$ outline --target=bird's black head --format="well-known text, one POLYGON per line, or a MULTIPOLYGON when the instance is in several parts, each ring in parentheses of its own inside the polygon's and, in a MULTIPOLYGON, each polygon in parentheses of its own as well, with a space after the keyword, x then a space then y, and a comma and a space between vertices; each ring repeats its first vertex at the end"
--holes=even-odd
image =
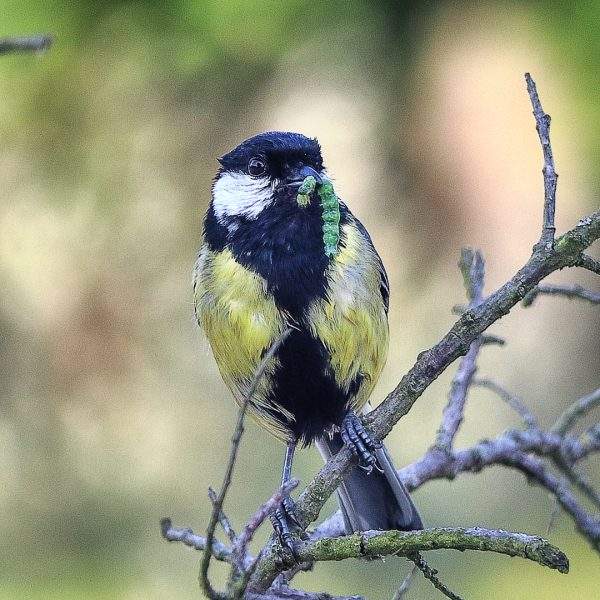
POLYGON ((218 220, 224 220, 237 217, 256 218, 263 210, 276 201, 290 201, 296 197, 297 189, 304 178, 312 174, 319 182, 323 176, 323 162, 318 141, 297 133, 285 132, 265 132, 248 139, 219 159, 221 166, 217 174, 213 188, 213 207, 218 220))

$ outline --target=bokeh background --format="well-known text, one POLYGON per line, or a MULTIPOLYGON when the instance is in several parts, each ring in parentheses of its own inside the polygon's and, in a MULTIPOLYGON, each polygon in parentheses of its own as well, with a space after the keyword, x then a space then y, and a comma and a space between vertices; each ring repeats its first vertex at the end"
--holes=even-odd
MULTIPOLYGON (((47 54, 0 56, 0 565, 0 599, 190 599, 200 597, 196 579, 199 554, 161 541, 157 523, 162 515, 201 531, 208 518, 207 485, 219 485, 236 412, 202 335, 193 323, 190 280, 217 157, 258 130, 287 129, 318 136, 339 192, 369 229, 388 269, 392 291, 390 360, 373 399, 378 402, 410 366, 418 352, 436 342, 454 320, 450 310, 464 295, 456 264, 461 245, 479 246, 488 260, 487 290, 495 289, 525 261, 538 234, 542 202, 541 157, 522 74, 531 70, 552 120, 559 184, 558 228, 564 230, 598 205, 600 117, 599 104, 600 2, 439 2, 346 1, 329 3, 213 0, 132 1, 2 0, 0 35, 52 32, 57 42, 47 54)), ((508 347, 484 349, 479 368, 522 396, 546 425, 569 403, 599 384, 598 311, 582 303, 542 297, 532 310, 517 308, 492 330, 508 339, 508 347)), ((549 536, 571 556, 572 572, 566 577, 516 559, 489 555, 438 553, 428 556, 450 586, 470 598, 598 598, 598 560, 564 515, 549 536)), ((483 525, 544 534, 553 502, 516 472, 495 468, 474 476, 428 484, 414 495, 428 525, 483 525)), ((238 527, 277 485, 283 448, 250 423, 226 509, 238 527)), ((370 599, 390 598, 408 568, 400 558, 381 563, 324 564, 296 581, 308 589, 367 594, 370 599)), ((430 388, 387 440, 399 465, 416 458, 431 444, 447 394, 450 371, 430 388)), ((518 424, 507 408, 485 391, 473 391, 459 441, 463 445, 518 424)), ((321 464, 315 450, 299 454, 295 472, 305 483, 321 464)), ((569 271, 552 279, 595 285, 585 272, 569 271)), ((438 597, 424 581, 417 582, 410 598, 438 597)), ((598 463, 589 462, 590 474, 598 480, 598 463)))

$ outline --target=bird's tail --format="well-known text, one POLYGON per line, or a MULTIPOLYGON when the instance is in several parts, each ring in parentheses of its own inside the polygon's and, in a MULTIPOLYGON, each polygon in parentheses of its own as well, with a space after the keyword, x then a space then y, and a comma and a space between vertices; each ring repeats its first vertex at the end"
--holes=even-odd
MULTIPOLYGON (((377 530, 402 530, 406 531, 423 529, 422 521, 405 487, 399 478, 386 448, 383 446, 375 452, 382 472, 375 469, 369 474, 358 466, 353 467, 346 475, 337 492, 340 507, 348 534, 358 531, 377 530)), ((336 433, 331 437, 327 435, 317 440, 316 444, 323 458, 327 460, 341 449, 343 442, 340 434, 336 433)))

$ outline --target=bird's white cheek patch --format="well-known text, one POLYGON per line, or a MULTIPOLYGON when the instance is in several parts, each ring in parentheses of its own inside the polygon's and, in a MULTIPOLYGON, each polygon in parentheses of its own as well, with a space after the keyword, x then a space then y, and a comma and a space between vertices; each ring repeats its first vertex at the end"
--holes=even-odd
POLYGON ((243 216, 254 219, 271 203, 273 191, 268 178, 253 178, 243 173, 226 173, 221 175, 214 185, 213 190, 213 205, 216 216, 219 221, 223 221, 227 216, 243 216))

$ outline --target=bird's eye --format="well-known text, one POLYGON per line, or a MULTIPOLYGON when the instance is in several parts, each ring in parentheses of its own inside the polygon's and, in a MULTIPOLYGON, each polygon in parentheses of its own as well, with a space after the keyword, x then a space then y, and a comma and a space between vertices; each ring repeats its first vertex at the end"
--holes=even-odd
POLYGON ((260 158, 255 157, 251 158, 248 164, 248 173, 253 177, 259 177, 263 175, 266 171, 266 166, 265 161, 260 158))

